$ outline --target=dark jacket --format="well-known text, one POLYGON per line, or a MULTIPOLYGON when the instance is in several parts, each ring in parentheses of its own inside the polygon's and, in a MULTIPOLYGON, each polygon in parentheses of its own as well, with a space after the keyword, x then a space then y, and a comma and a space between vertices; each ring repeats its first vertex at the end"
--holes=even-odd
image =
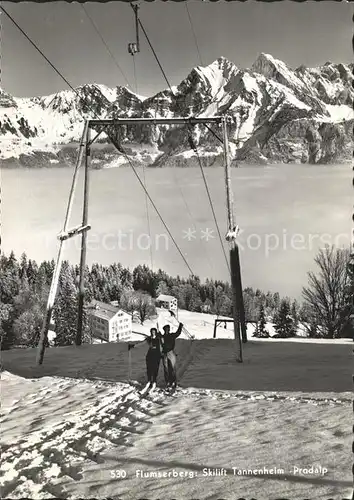
POLYGON ((182 333, 183 324, 181 322, 176 332, 163 335, 161 341, 163 354, 165 354, 169 352, 174 350, 175 346, 175 341, 178 336, 182 333))
POLYGON ((146 340, 148 344, 149 348, 149 351, 153 351, 157 353, 161 354, 162 350, 161 341, 161 334, 158 334, 155 338, 149 337, 146 340))

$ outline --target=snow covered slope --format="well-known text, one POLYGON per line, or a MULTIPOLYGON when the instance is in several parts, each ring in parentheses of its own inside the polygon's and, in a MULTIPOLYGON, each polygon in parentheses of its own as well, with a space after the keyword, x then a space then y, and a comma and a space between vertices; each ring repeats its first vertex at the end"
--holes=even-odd
MULTIPOLYGON (((182 319, 190 330, 209 339, 191 341, 177 338, 177 376, 181 387, 173 397, 164 396, 161 390, 142 398, 133 384, 126 383, 128 377, 145 382, 146 373, 145 360, 147 346, 142 342, 129 352, 125 343, 47 348, 42 367, 35 364, 35 348, 2 351, 2 385, 1 446, 2 496, 12 498, 119 498, 134 500, 138 498, 300 498, 350 498, 352 483, 349 449, 351 441, 352 361, 349 346, 339 342, 323 343, 313 339, 307 342, 251 341, 244 345, 244 364, 235 361, 235 342, 228 339, 211 339, 212 328, 204 317, 182 311, 182 319), (260 470, 276 467, 284 471, 278 474, 234 476, 231 468, 260 470), (151 473, 174 471, 188 475, 161 478, 136 476, 136 469, 151 473), (295 474, 294 467, 308 468, 312 465, 326 467, 327 473, 295 474), (208 468, 225 468, 228 477, 203 477, 202 470, 208 468), (127 477, 120 480, 117 473, 125 469, 127 477)), ((157 384, 163 386, 163 370, 161 365, 157 384)))
MULTIPOLYGON (((63 159, 60 152, 64 147, 79 140, 82 131, 84 118, 135 117, 213 116, 225 114, 229 117, 230 148, 234 158, 240 161, 260 163, 267 162, 294 162, 325 163, 349 161, 353 147, 352 135, 353 109, 352 65, 327 63, 319 68, 307 68, 303 66, 293 70, 284 63, 268 54, 261 54, 250 69, 241 69, 226 59, 221 57, 208 66, 194 68, 187 77, 177 86, 147 98, 138 95, 125 88, 111 89, 103 85, 93 84, 79 87, 74 91, 63 91, 51 96, 31 98, 16 98, 4 91, 0 91, 0 122, 1 154, 4 164, 39 165, 63 159)), ((131 146, 144 144, 159 150, 160 155, 155 164, 159 166, 175 164, 180 165, 192 164, 193 160, 188 143, 188 135, 185 127, 151 126, 125 127, 120 138, 131 146)), ((194 129, 194 141, 199 145, 201 153, 207 163, 216 163, 222 152, 220 145, 210 131, 201 126, 194 129)), ((99 165, 104 166, 105 158, 99 165)), ((216 127, 216 133, 222 132, 216 127)))
POLYGON ((240 498, 260 498, 260 492, 268 499, 281 498, 351 498, 351 460, 347 450, 351 444, 350 397, 345 399, 341 393, 330 399, 314 395, 265 393, 191 390, 179 390, 176 397, 165 397, 160 391, 145 398, 139 397, 137 391, 127 384, 88 380, 77 378, 45 377, 35 380, 21 378, 5 372, 2 378, 2 439, 1 483, 3 496, 11 498, 119 498, 133 500, 140 498, 240 498), (203 476, 204 468, 224 470, 224 475, 203 476), (312 473, 295 473, 294 466, 305 468, 314 465, 312 473), (238 468, 239 473, 234 475, 232 467, 238 468))

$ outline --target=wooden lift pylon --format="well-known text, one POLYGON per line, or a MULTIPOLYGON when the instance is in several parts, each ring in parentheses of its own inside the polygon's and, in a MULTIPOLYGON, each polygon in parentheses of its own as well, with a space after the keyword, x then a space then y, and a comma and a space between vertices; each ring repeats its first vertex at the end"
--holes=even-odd
POLYGON ((82 322, 82 317, 84 294, 84 284, 83 280, 86 255, 86 241, 87 231, 92 227, 87 223, 88 209, 88 201, 89 181, 90 153, 89 149, 90 133, 89 123, 87 121, 80 141, 79 150, 75 167, 63 228, 58 237, 60 242, 59 246, 49 294, 47 301, 46 310, 42 328, 38 345, 37 360, 37 364, 41 365, 43 361, 54 304, 58 288, 61 269, 63 260, 64 242, 73 237, 82 234, 80 269, 79 304, 79 320, 76 341, 80 346, 81 342, 82 322), (85 169, 84 192, 82 225, 68 229, 72 209, 79 170, 83 159, 85 153, 85 169))

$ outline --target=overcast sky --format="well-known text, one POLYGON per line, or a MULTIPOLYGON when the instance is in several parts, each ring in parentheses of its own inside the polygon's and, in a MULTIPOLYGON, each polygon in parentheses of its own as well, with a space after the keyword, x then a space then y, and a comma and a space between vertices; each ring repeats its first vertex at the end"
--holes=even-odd
MULTIPOLYGON (((225 56, 240 67, 250 67, 260 52, 266 52, 294 67, 304 64, 308 66, 320 65, 327 61, 348 63, 352 61, 352 50, 351 46, 353 6, 347 3, 327 2, 277 2, 270 4, 258 2, 222 2, 212 3, 189 0, 188 4, 201 54, 202 64, 207 65, 220 56, 225 56)), ((135 38, 133 15, 130 6, 122 2, 102 4, 86 3, 85 7, 95 22, 124 73, 125 79, 112 60, 81 6, 76 3, 54 2, 42 4, 28 3, 15 4, 3 2, 3 6, 38 45, 54 64, 74 86, 90 83, 101 83, 113 87, 130 83, 132 90, 136 90, 132 57, 127 53, 127 44, 135 38)), ((140 17, 160 58, 166 73, 174 86, 187 76, 192 67, 201 64, 194 40, 185 4, 156 1, 152 3, 141 2, 140 17)), ((16 96, 32 96, 49 94, 67 88, 65 84, 6 17, 2 13, 2 88, 16 96)), ((141 52, 136 58, 137 89, 140 94, 149 95, 167 87, 144 38, 141 33, 141 52)))

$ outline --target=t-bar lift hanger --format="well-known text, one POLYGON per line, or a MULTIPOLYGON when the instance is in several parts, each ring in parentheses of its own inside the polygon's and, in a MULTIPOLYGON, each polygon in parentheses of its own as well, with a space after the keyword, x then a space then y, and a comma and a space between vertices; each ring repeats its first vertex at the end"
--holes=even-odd
POLYGON ((135 5, 131 4, 131 6, 134 12, 135 17, 136 35, 136 42, 129 43, 128 46, 128 52, 133 56, 137 53, 141 52, 140 51, 139 32, 139 20, 138 15, 139 5, 135 5))

